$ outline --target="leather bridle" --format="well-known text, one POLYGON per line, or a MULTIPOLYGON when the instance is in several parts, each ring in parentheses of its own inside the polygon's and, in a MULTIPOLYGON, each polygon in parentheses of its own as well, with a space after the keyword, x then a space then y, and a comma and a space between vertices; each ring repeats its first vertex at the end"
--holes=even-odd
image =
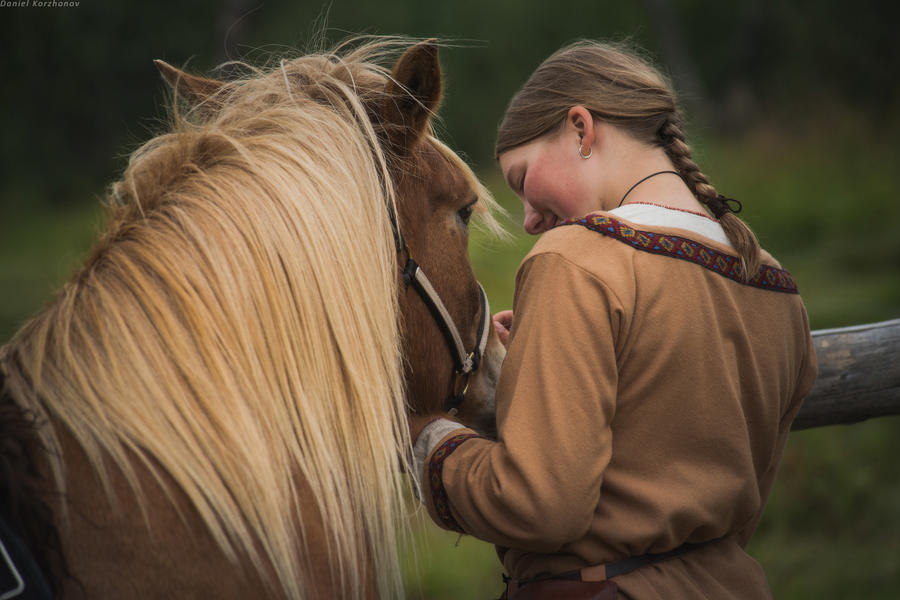
POLYGON ((457 414, 462 403, 468 387, 470 375, 478 369, 485 350, 489 334, 490 318, 489 304, 483 287, 477 282, 480 298, 481 318, 478 327, 474 348, 467 353, 455 323, 438 294, 421 268, 414 259, 401 233, 393 206, 389 206, 388 210, 398 256, 403 253, 408 257, 402 271, 402 277, 407 288, 412 285, 430 311, 444 337, 454 361, 454 374, 450 393, 444 405, 444 410, 452 415, 457 414))

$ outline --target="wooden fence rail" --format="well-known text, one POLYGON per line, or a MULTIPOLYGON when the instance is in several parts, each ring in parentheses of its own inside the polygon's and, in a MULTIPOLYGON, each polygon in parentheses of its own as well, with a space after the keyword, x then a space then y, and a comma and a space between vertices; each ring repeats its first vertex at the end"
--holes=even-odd
POLYGON ((796 430, 828 425, 853 423, 875 417, 900 414, 900 319, 850 327, 812 331, 819 370, 818 377, 810 394, 806 399, 792 427, 796 430))

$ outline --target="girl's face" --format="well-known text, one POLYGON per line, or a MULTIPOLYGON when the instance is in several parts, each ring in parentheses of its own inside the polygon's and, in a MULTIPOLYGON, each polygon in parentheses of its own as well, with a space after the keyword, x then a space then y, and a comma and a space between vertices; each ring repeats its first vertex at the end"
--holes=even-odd
POLYGON ((579 137, 565 126, 561 132, 553 132, 535 140, 502 153, 499 157, 500 167, 510 188, 517 194, 524 204, 524 230, 530 234, 541 234, 568 218, 579 217, 599 209, 597 172, 593 164, 598 160, 584 160, 579 155, 579 137))

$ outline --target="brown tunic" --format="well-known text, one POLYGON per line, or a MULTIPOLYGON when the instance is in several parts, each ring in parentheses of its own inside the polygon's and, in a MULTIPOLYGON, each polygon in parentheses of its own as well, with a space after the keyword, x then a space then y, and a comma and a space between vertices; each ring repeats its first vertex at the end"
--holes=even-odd
POLYGON ((762 569, 743 549, 757 524, 773 482, 791 422, 815 379, 816 363, 805 309, 789 275, 765 252, 763 270, 751 285, 739 281, 740 268, 731 248, 684 230, 636 225, 608 213, 598 213, 575 224, 558 227, 544 234, 518 269, 514 305, 515 321, 497 392, 498 442, 462 436, 466 429, 450 433, 425 462, 426 505, 438 523, 496 544, 506 570, 516 580, 563 572, 643 554, 669 551, 687 542, 722 541, 616 578, 622 598, 763 598, 771 596, 762 569))

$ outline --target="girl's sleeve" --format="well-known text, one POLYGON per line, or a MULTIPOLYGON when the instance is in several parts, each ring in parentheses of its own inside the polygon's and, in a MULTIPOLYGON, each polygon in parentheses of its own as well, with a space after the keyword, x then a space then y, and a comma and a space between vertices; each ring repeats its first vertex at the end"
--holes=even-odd
POLYGON ((544 253, 531 256, 521 267, 517 276, 512 336, 497 388, 498 442, 479 438, 469 429, 456 429, 439 441, 424 463, 423 492, 430 515, 443 527, 458 530, 499 545, 540 552, 554 552, 567 543, 583 537, 589 527, 600 496, 604 471, 610 459, 612 442, 610 424, 614 415, 617 382, 616 341, 623 319, 624 309, 609 287, 593 275, 558 254, 544 253))

